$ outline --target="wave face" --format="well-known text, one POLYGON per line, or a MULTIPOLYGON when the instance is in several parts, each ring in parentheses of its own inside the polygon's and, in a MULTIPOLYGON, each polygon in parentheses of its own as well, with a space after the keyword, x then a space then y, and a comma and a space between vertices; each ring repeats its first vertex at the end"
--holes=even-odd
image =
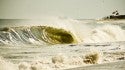
POLYGON ((0 43, 3 44, 17 44, 21 43, 26 44, 65 44, 72 43, 76 43, 76 40, 73 34, 70 32, 63 29, 56 28, 52 27, 44 26, 32 26, 30 27, 18 27, 2 28, 0 30, 0 43))

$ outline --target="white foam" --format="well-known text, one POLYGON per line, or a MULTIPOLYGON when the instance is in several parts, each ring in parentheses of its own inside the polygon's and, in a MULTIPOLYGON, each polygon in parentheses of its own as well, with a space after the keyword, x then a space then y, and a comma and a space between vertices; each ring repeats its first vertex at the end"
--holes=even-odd
POLYGON ((16 65, 10 62, 6 61, 5 60, 0 58, 0 70, 17 70, 18 69, 16 65))
POLYGON ((114 25, 102 25, 104 26, 100 26, 96 28, 91 30, 90 35, 86 38, 85 38, 84 42, 87 43, 97 43, 110 42, 121 41, 125 41, 124 34, 125 36, 124 30, 119 27, 120 26, 114 25))

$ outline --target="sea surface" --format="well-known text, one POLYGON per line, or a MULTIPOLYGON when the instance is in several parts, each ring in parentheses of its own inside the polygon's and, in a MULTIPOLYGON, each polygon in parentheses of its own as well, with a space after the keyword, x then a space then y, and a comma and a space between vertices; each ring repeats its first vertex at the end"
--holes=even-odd
POLYGON ((113 62, 125 60, 125 20, 97 20, 89 19, 79 20, 67 18, 47 18, 43 19, 0 19, 0 70, 61 70, 78 67, 83 66, 87 66, 96 64, 100 64, 113 62))

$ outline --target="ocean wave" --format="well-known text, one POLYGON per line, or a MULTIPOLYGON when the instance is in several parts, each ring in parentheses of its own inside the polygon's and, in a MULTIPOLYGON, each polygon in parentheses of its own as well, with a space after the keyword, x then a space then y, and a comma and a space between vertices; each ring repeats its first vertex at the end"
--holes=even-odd
POLYGON ((48 26, 33 26, 29 27, 23 26, 25 27, 21 26, 23 27, 12 27, 6 28, 8 27, 2 28, 0 30, 0 43, 3 44, 17 44, 21 43, 28 44, 66 44, 73 43, 77 43, 77 41, 74 36, 71 32, 64 29, 56 28, 48 26))

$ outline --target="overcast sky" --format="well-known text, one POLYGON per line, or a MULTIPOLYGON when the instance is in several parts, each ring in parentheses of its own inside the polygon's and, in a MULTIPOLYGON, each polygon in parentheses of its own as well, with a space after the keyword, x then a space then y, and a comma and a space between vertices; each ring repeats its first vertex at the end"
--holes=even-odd
POLYGON ((17 19, 32 18, 40 18, 46 16, 55 16, 68 17, 76 19, 90 19, 97 18, 111 14, 113 11, 118 10, 121 14, 125 14, 125 0, 0 0, 0 18, 3 19, 8 18, 12 19, 16 19, 19 18, 17 19))

